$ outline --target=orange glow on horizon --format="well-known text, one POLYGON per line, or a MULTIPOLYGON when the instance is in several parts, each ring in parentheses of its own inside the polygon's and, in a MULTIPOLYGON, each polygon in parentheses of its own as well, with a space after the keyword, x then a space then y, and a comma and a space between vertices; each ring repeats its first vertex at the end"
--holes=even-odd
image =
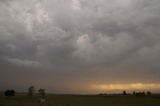
POLYGON ((90 86, 93 88, 91 89, 104 90, 155 90, 160 89, 160 84, 148 84, 138 83, 135 83, 131 84, 99 84, 90 86))

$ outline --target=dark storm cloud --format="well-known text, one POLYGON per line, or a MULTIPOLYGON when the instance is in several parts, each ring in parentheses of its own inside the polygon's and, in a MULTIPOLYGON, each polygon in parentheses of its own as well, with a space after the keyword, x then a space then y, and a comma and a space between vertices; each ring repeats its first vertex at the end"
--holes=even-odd
POLYGON ((88 85, 98 83, 96 84, 107 83, 148 83, 160 83, 158 78, 160 74, 158 70, 160 61, 160 44, 159 42, 160 38, 159 34, 160 20, 160 4, 159 0, 112 0, 51 0, 33 0, 26 1, 24 0, 1 0, 0 5, 0 70, 1 82, 3 89, 14 86, 16 88, 23 86, 21 90, 32 84, 39 86, 45 86, 51 89, 50 92, 63 92, 64 88, 68 92, 72 91, 71 86, 76 85, 74 92, 86 91, 88 85), (18 82, 20 78, 16 76, 24 76, 24 80, 18 82), (84 85, 84 89, 79 89, 79 85, 84 85), (13 81, 13 85, 10 85, 10 81, 13 81), (24 81, 27 85, 22 85, 24 81), (136 75, 138 79, 135 79, 136 75))

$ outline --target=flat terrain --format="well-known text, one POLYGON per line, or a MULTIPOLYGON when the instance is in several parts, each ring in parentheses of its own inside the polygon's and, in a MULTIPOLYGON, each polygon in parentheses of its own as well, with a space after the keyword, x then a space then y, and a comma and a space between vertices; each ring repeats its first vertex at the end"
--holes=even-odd
POLYGON ((51 94, 46 95, 46 103, 42 104, 39 103, 39 100, 40 96, 38 95, 34 95, 33 97, 29 97, 25 94, 17 94, 13 97, 8 98, 1 94, 0 95, 0 106, 160 106, 160 95, 153 95, 149 97, 143 97, 123 96, 105 96, 87 95, 89 96, 81 95, 51 95, 51 94))

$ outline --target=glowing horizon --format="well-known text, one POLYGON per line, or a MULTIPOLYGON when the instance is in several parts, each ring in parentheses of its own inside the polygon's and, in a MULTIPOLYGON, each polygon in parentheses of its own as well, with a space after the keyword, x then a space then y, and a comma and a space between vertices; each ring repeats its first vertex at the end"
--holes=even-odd
POLYGON ((134 90, 132 91, 136 90, 134 91, 139 90, 143 90, 148 91, 146 90, 152 91, 160 89, 160 84, 153 84, 149 83, 151 84, 136 83, 133 83, 129 84, 96 84, 91 86, 93 90, 94 89, 101 91, 112 91, 112 90, 116 91, 117 89, 117 91, 122 90, 130 90, 128 91, 134 90))

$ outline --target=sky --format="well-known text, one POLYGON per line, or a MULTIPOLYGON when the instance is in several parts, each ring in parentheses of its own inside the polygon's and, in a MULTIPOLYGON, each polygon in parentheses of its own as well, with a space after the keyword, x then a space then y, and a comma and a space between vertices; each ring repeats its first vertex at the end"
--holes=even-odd
POLYGON ((46 92, 55 93, 74 93, 78 94, 99 93, 112 93, 121 92, 125 90, 129 92, 134 91, 145 91, 160 92, 160 0, 0 0, 0 91, 3 91, 7 89, 14 89, 21 92, 27 92, 28 87, 33 85, 37 91, 40 87, 46 89, 46 92))

